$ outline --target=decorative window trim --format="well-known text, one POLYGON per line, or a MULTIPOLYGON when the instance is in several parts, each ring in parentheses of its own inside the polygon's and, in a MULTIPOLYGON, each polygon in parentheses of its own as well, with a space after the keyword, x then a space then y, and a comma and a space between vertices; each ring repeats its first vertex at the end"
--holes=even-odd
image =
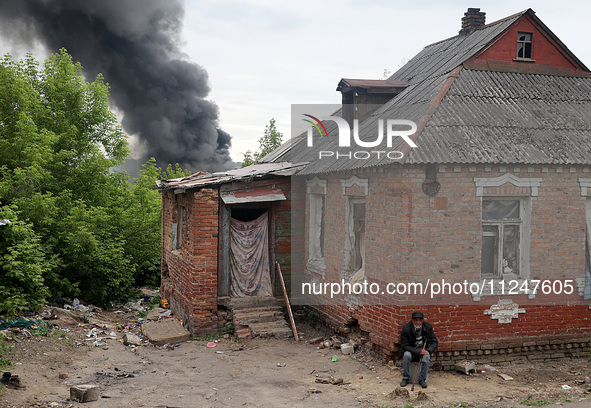
POLYGON ((326 195, 327 193, 327 180, 322 180, 317 177, 312 178, 314 179, 308 180, 306 181, 307 189, 307 193, 310 194, 322 194, 326 195), (319 193, 320 192, 311 191, 313 187, 317 187, 316 186, 320 187, 323 191, 319 193))
MULTIPOLYGON (((313 201, 319 196, 324 196, 324 205, 326 209, 327 180, 322 180, 315 176, 313 179, 306 181, 307 191, 307 197, 310 213, 307 218, 308 222, 308 259, 306 265, 308 271, 320 275, 324 280, 326 273, 326 268, 324 256, 316 257, 310 256, 316 251, 313 247, 314 243, 312 241, 310 228, 313 218, 317 217, 319 214, 313 215, 312 213, 313 201)), ((319 215, 324 218, 325 212, 319 215)), ((326 234, 326 227, 324 231, 326 234)))
POLYGON ((357 186, 364 190, 363 196, 368 196, 369 179, 361 179, 356 176, 352 176, 351 178, 345 180, 341 180, 342 187, 343 191, 343 195, 359 195, 357 194, 348 194, 347 189, 352 187, 356 185, 357 186))
POLYGON ((590 197, 591 195, 591 178, 580 178, 578 179, 581 191, 581 196, 586 197, 590 197))
POLYGON ((538 189, 544 179, 540 178, 520 178, 508 173, 507 173, 501 176, 493 178, 474 178, 474 181, 477 188, 476 196, 480 197, 485 196, 484 192, 484 188, 491 187, 500 187, 507 183, 509 183, 519 188, 531 188, 531 194, 526 196, 538 197, 538 189))

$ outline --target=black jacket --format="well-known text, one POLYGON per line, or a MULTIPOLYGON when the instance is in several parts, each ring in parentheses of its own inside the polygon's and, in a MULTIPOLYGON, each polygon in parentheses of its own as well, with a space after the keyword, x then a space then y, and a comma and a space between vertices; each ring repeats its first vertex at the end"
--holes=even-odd
MULTIPOLYGON (((408 322, 403 328, 401 335, 401 343, 399 355, 402 357, 405 351, 409 351, 414 355, 419 355, 421 348, 415 347, 416 341, 412 322, 408 322)), ((424 339, 427 343, 426 350, 432 353, 437 349, 438 342, 431 324, 423 321, 423 332, 422 334, 424 339)))

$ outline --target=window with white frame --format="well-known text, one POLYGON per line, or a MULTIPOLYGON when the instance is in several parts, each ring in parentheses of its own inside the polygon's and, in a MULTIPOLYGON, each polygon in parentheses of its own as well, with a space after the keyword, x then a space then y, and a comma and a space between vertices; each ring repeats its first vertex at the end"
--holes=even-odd
POLYGON ((482 197, 482 240, 481 263, 481 273, 483 278, 510 278, 525 277, 523 272, 524 247, 523 243, 526 238, 526 216, 529 212, 529 200, 525 198, 502 198, 482 197))
POLYGON ((325 195, 321 194, 310 194, 310 203, 309 246, 309 261, 323 261, 324 257, 324 246, 325 224, 324 213, 325 215, 325 195))
POLYGON ((365 249, 365 216, 366 212, 365 201, 365 197, 351 197, 349 200, 350 207, 349 230, 349 236, 351 240, 351 255, 348 269, 352 272, 356 272, 365 267, 364 263, 365 249))
POLYGON ((365 179, 361 179, 354 175, 350 178, 345 180, 341 180, 343 190, 343 194, 346 198, 345 219, 345 233, 344 272, 346 279, 353 283, 359 282, 365 279, 365 274, 366 254, 365 249, 366 227, 366 198, 368 194, 369 184, 369 180, 365 179))
POLYGON ((324 276, 326 269, 324 259, 325 237, 325 214, 327 186, 327 181, 315 177, 307 182, 307 188, 309 209, 308 218, 308 256, 307 267, 308 271, 316 273, 324 276))

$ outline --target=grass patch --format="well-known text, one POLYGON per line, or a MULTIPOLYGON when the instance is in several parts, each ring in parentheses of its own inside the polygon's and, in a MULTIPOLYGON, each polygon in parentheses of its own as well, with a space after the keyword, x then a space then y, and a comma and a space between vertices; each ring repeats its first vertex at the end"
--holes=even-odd
POLYGON ((541 399, 543 400, 535 400, 537 401, 527 400, 521 401, 522 406, 523 405, 530 406, 542 406, 549 405, 550 403, 550 401, 541 399))
POLYGON ((3 369, 11 366, 12 364, 10 360, 4 358, 9 348, 6 340, 4 336, 0 334, 0 369, 3 369))

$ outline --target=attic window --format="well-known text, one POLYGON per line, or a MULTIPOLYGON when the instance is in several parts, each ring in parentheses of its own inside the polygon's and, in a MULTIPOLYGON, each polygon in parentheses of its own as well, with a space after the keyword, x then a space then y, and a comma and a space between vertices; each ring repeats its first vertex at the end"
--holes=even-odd
POLYGON ((517 52, 516 59, 532 59, 532 33, 519 32, 517 42, 517 52))

